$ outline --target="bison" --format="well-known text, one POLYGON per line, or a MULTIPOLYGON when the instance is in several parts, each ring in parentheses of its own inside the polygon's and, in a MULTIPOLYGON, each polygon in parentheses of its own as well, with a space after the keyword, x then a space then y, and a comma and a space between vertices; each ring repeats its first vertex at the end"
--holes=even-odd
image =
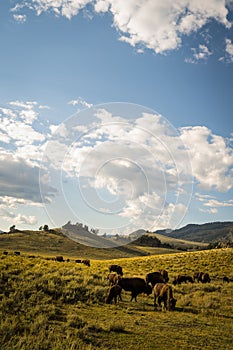
POLYGON ((223 277, 223 282, 225 282, 229 283, 230 281, 230 279, 226 276, 223 277))
POLYGON ((159 271, 163 278, 166 283, 169 281, 168 272, 165 270, 159 270, 159 271))
POLYGON ((211 281, 210 278, 209 274, 208 273, 200 272, 195 272, 194 275, 194 281, 197 280, 199 282, 205 283, 209 283, 211 281))
POLYGON ((107 276, 108 282, 109 280, 109 285, 113 285, 117 284, 118 280, 122 277, 119 276, 115 273, 111 273, 107 276))
POLYGON ((134 298, 136 302, 138 294, 143 293, 149 295, 152 293, 152 289, 150 285, 149 286, 143 278, 135 277, 131 277, 133 278, 122 278, 118 280, 118 285, 123 289, 126 291, 130 291, 131 293, 131 302, 134 298))
POLYGON ((121 293, 122 289, 120 285, 116 284, 117 285, 113 285, 109 290, 109 293, 107 299, 106 298, 106 303, 110 304, 114 298, 114 300, 116 305, 117 301, 117 296, 119 300, 122 301, 121 293))
POLYGON ((113 265, 115 264, 109 266, 109 272, 116 272, 118 275, 123 276, 123 274, 122 267, 119 265, 113 265))
POLYGON ((201 282, 204 283, 209 283, 211 281, 210 277, 208 273, 204 273, 202 277, 202 278, 201 282))
POLYGON ((164 283, 166 282, 164 278, 163 277, 160 272, 154 272, 146 274, 146 282, 148 286, 149 282, 152 286, 153 287, 154 287, 156 283, 164 283))
POLYGON ((188 275, 179 275, 174 279, 173 284, 173 285, 180 284, 183 282, 188 283, 186 282, 190 282, 193 283, 194 281, 192 277, 188 275))
POLYGON ((177 301, 173 296, 172 288, 171 286, 164 283, 157 283, 154 288, 154 307, 157 308, 157 302, 160 307, 162 301, 164 304, 164 308, 169 311, 171 311, 175 309, 176 301, 177 301))
POLYGON ((202 281, 202 277, 204 273, 202 272, 195 272, 193 277, 194 281, 201 282, 202 281))
POLYGON ((81 261, 83 264, 89 267, 90 267, 90 260, 89 259, 85 259, 81 261))
POLYGON ((64 262, 64 260, 63 256, 56 256, 55 260, 58 262, 64 262))

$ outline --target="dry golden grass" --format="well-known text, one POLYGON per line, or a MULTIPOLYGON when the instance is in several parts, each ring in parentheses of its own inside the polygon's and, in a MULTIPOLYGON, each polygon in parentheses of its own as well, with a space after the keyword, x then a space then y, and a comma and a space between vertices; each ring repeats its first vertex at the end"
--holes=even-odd
POLYGON ((25 253, 19 256, 0 254, 0 267, 1 271, 0 290, 0 349, 8 350, 13 349, 23 349, 32 350, 51 349, 55 350, 66 349, 154 349, 158 344, 161 349, 222 349, 227 350, 232 348, 233 320, 232 282, 228 283, 222 282, 222 277, 226 275, 233 280, 233 249, 224 249, 196 252, 106 260, 91 260, 91 267, 71 262, 59 262, 47 260, 43 257, 31 258, 25 253), (109 263, 116 263, 122 265, 125 277, 135 275, 145 277, 145 273, 164 268, 169 271, 170 281, 178 274, 192 274, 197 270, 209 271, 212 281, 207 284, 196 283, 192 284, 184 284, 174 287, 174 295, 177 299, 177 307, 175 312, 160 311, 154 311, 152 295, 148 297, 142 295, 138 295, 138 303, 130 302, 130 295, 127 291, 122 293, 123 301, 117 304, 106 305, 105 301, 109 288, 106 278, 109 263))

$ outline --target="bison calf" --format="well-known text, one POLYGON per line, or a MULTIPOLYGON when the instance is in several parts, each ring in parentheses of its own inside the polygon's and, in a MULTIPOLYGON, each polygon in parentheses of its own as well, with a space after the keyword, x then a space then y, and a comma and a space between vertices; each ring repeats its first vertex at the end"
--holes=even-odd
POLYGON ((108 296, 106 300, 106 303, 110 304, 114 298, 115 305, 117 302, 117 296, 121 302, 122 300, 121 294, 122 288, 118 285, 114 285, 110 288, 108 296))
POLYGON ((164 308, 169 311, 175 310, 176 300, 173 296, 172 288, 171 286, 164 283, 157 283, 154 288, 154 307, 157 308, 157 302, 160 307, 162 301, 164 304, 164 308))

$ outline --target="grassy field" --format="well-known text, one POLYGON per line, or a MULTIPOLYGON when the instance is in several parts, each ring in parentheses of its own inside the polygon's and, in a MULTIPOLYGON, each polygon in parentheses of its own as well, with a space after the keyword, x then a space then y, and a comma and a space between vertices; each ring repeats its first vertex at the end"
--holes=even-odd
POLYGON ((51 255, 49 256, 63 255, 66 257, 80 258, 99 259, 103 260, 104 259, 118 258, 140 256, 178 252, 178 250, 160 248, 136 246, 132 244, 109 249, 103 248, 95 248, 87 245, 83 245, 72 240, 65 236, 57 230, 52 230, 51 232, 39 231, 32 231, 26 230, 18 233, 0 234, 0 247, 3 249, 22 252, 35 255, 51 255))
POLYGON ((124 349, 143 350, 156 348, 165 349, 207 349, 211 350, 232 349, 233 333, 233 302, 232 298, 233 282, 227 283, 222 282, 222 278, 225 274, 233 280, 233 249, 228 248, 216 250, 180 253, 109 260, 91 260, 91 267, 73 262, 59 262, 48 260, 43 257, 30 258, 26 253, 16 256, 12 253, 5 255, 0 252, 0 350, 21 349, 25 350, 104 349, 124 349), (161 268, 168 270, 170 279, 169 284, 177 274, 191 274, 198 270, 209 272, 212 281, 207 284, 196 283, 192 284, 184 284, 173 287, 174 295, 177 300, 177 307, 174 313, 162 310, 154 311, 152 294, 148 297, 139 294, 138 302, 130 302, 130 293, 122 292, 123 301, 116 305, 105 302, 109 287, 106 279, 109 263, 117 263, 123 266, 124 276, 139 276, 144 277, 147 272, 155 271, 161 268))

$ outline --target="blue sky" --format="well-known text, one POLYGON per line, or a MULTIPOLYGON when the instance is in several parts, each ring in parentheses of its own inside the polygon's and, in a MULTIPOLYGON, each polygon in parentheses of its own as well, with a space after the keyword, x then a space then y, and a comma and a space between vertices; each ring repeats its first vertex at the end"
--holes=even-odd
MULTIPOLYGON (((153 229, 167 227, 178 227, 190 223, 232 220, 232 167, 233 163, 232 144, 233 36, 233 1, 214 0, 210 1, 147 1, 126 1, 50 0, 21 1, 13 0, 0 4, 0 37, 1 45, 0 70, 1 121, 0 138, 0 157, 1 190, 0 195, 1 229, 6 230, 13 224, 20 228, 36 228, 46 223, 52 226, 60 226, 69 220, 86 222, 90 227, 98 227, 103 232, 112 228, 117 232, 125 233, 138 228, 153 229), (102 115, 105 105, 112 115, 103 120, 113 124, 124 108, 130 115, 134 113, 127 103, 144 106, 136 108, 136 115, 127 127, 131 128, 139 123, 139 116, 150 111, 151 127, 144 120, 147 136, 141 134, 141 147, 150 143, 149 134, 150 128, 168 146, 178 163, 177 172, 179 176, 179 159, 189 155, 192 171, 187 171, 189 186, 182 181, 181 187, 187 198, 175 203, 174 179, 169 177, 174 169, 167 158, 158 158, 150 166, 143 160, 139 165, 145 173, 156 165, 158 184, 147 173, 147 179, 151 185, 151 192, 146 191, 140 179, 134 180, 136 159, 141 150, 136 147, 134 154, 129 152, 127 161, 134 164, 112 162, 97 180, 94 170, 102 165, 90 156, 93 165, 92 176, 81 172, 72 154, 69 165, 62 169, 64 188, 59 185, 61 169, 51 160, 45 169, 45 156, 56 140, 55 159, 61 157, 57 150, 60 146, 68 152, 72 149, 70 129, 82 120, 88 130, 94 126, 100 133, 88 137, 89 147, 82 141, 74 152, 79 160, 87 149, 95 154, 99 142, 108 142, 109 150, 116 139, 109 130, 104 130, 102 117, 95 118, 98 109, 92 107, 88 115, 84 113, 85 108, 101 104, 102 115), (106 205, 112 201, 118 208, 115 214, 101 212, 103 205, 95 197, 96 192, 106 205), (76 191, 77 183, 82 183, 86 190, 83 196, 94 203, 95 212, 85 206, 82 195, 76 191), (177 132, 180 136, 180 142, 185 145, 185 156, 172 146, 177 132), (166 179, 167 197, 159 185, 159 172, 166 179), (175 133, 172 141, 165 137, 171 128, 175 133), (41 202, 39 181, 45 180, 41 202), (158 132, 163 122, 167 123, 163 134, 158 132), (134 190, 129 198, 128 191, 131 186, 134 190), (126 103, 116 107, 113 102, 126 103), (127 171, 128 167, 133 171, 130 175, 127 171), (157 123, 157 132, 152 123, 157 123), (69 204, 66 211, 64 201, 69 204)), ((118 141, 124 149, 119 148, 119 157, 124 158, 126 136, 120 128, 115 132, 122 136, 118 141)), ((95 156, 101 161, 106 160, 106 153, 102 151, 95 156)))

